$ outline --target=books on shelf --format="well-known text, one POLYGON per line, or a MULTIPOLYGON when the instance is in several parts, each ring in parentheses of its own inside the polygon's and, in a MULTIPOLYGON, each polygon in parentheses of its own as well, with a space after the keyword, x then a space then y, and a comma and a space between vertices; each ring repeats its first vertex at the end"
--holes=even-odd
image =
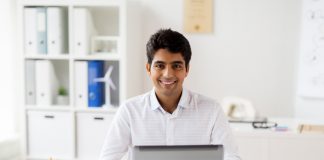
POLYGON ((26 77, 25 86, 25 101, 27 105, 35 105, 36 101, 36 96, 35 79, 35 61, 33 60, 26 60, 25 65, 25 79, 26 77))
POLYGON ((68 36, 67 30, 68 26, 67 13, 65 9, 61 7, 25 7, 24 10, 24 50, 26 55, 45 54, 58 54, 67 53, 68 43, 68 36))
POLYGON ((47 28, 46 23, 46 8, 44 7, 36 7, 32 8, 25 8, 24 11, 24 31, 25 35, 24 39, 25 53, 28 54, 46 54, 47 52, 47 37, 46 33, 47 28))
MULTIPOLYGON (((94 60, 90 61, 74 61, 74 104, 76 107, 80 107, 84 108, 89 107, 101 107, 107 103, 106 106, 111 106, 110 101, 113 93, 108 92, 112 89, 116 89, 118 85, 116 87, 113 83, 111 78, 110 78, 113 66, 108 67, 108 70, 105 76, 104 72, 107 67, 104 61, 94 60), (106 84, 104 83, 108 83, 106 90, 105 89, 106 84)), ((57 75, 55 70, 62 64, 48 60, 25 60, 25 73, 26 71, 25 80, 25 91, 26 105, 47 106, 56 105, 55 99, 58 94, 58 89, 62 81, 59 77, 65 76, 63 75, 57 75)))
POLYGON ((86 61, 75 61, 74 67, 75 85, 75 92, 74 96, 75 106, 80 107, 87 107, 88 105, 88 62, 86 61))
POLYGON ((73 11, 73 16, 74 22, 73 20, 74 32, 74 45, 73 43, 74 49, 74 53, 78 55, 86 55, 90 54, 90 43, 91 37, 92 35, 96 35, 96 31, 94 26, 90 11, 86 8, 75 8, 73 11))
POLYGON ((104 83, 100 82, 96 82, 95 79, 100 78, 104 76, 104 62, 102 61, 88 61, 88 106, 91 107, 101 107, 104 103, 104 83))
POLYGON ((47 60, 36 60, 35 63, 35 74, 36 94, 36 104, 41 106, 42 105, 52 105, 54 101, 54 97, 56 96, 58 86, 58 82, 57 78, 55 74, 54 67, 51 61, 47 60))
POLYGON ((48 29, 47 27, 48 34, 47 38, 48 54, 60 54, 67 53, 68 43, 68 36, 67 27, 68 29, 67 23, 68 25, 67 13, 65 9, 61 7, 48 7, 47 10, 47 23, 48 29))
POLYGON ((110 90, 116 90, 117 88, 113 81, 111 77, 112 76, 113 66, 112 65, 107 68, 105 61, 93 60, 91 61, 75 61, 74 68, 75 84, 74 88, 75 94, 74 96, 75 106, 83 108, 88 107, 110 107, 112 106, 111 102, 112 94, 110 90), (103 72, 107 69, 106 73, 103 72))
MULTIPOLYGON (((23 8, 24 34, 25 72, 26 72, 25 81, 26 87, 25 93, 26 105, 46 106, 55 104, 55 98, 57 94, 58 87, 60 82, 65 83, 60 73, 63 66, 56 63, 56 60, 69 60, 70 58, 66 56, 58 55, 59 54, 68 53, 69 18, 68 7, 40 6, 27 6, 23 8), (56 76, 55 67, 59 70, 56 76)), ((118 55, 120 38, 117 34, 107 35, 107 31, 98 30, 102 35, 97 35, 97 31, 95 25, 99 19, 93 19, 92 16, 98 16, 97 12, 93 11, 91 7, 74 7, 71 11, 71 25, 73 28, 72 46, 75 57, 73 74, 75 78, 74 80, 74 101, 73 105, 79 107, 102 107, 105 103, 106 99, 110 99, 109 93, 105 89, 105 82, 94 81, 104 77, 105 63, 103 60, 118 60, 118 55), (95 54, 97 55, 104 53, 116 53, 109 57, 104 57, 96 56, 89 58, 85 55, 95 54), (106 91, 108 97, 105 97, 106 91)), ((98 10, 104 14, 105 11, 98 10)), ((119 91, 116 95, 119 97, 119 91)))

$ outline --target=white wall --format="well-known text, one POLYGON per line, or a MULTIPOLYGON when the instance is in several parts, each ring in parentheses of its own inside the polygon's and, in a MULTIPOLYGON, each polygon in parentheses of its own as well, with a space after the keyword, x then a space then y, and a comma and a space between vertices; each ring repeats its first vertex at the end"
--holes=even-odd
POLYGON ((0 48, 1 52, 0 65, 0 72, 1 76, 0 81, 0 99, 1 103, 0 108, 0 137, 6 135, 14 133, 16 131, 15 118, 16 104, 15 106, 14 99, 15 95, 14 94, 15 89, 14 80, 15 71, 14 58, 14 44, 15 36, 14 31, 15 26, 14 5, 14 1, 9 0, 1 1, 0 10, 0 17, 1 21, 0 30, 1 35, 0 38, 0 48))
MULTIPOLYGON (((301 4, 300 0, 214 0, 214 32, 211 34, 185 34, 191 43, 193 54, 189 76, 186 81, 186 87, 219 100, 226 96, 239 96, 247 98, 251 100, 262 115, 269 116, 293 116, 294 112, 294 102, 298 49, 298 43, 300 23, 300 10, 301 4)), ((143 7, 143 28, 145 44, 151 34, 152 34, 160 28, 170 28, 183 32, 183 0, 165 0, 161 1, 141 0, 143 7)), ((151 89, 151 83, 148 78, 144 83, 146 90, 151 89)))

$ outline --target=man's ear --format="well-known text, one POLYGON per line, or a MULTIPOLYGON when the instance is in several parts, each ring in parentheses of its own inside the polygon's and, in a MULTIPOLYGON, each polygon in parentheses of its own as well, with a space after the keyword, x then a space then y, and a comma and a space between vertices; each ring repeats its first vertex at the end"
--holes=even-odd
POLYGON ((146 63, 146 70, 148 75, 150 75, 151 71, 151 65, 148 63, 146 63))
POLYGON ((186 67, 186 78, 189 72, 190 65, 188 64, 186 67))

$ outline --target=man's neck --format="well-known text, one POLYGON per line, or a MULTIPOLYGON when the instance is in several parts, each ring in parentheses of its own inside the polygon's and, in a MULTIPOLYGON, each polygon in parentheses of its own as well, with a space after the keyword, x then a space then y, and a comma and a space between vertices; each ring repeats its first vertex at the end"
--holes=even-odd
POLYGON ((180 93, 178 93, 171 95, 167 95, 155 93, 157 98, 163 109, 167 112, 172 114, 175 109, 176 109, 181 97, 182 93, 181 91, 180 93))

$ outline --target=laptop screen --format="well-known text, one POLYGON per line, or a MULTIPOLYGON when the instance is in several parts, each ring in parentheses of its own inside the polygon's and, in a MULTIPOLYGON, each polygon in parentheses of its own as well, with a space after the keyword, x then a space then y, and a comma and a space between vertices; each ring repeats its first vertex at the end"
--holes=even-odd
POLYGON ((136 146, 132 148, 132 156, 131 160, 223 160, 223 146, 221 145, 187 145, 183 146, 136 146))

